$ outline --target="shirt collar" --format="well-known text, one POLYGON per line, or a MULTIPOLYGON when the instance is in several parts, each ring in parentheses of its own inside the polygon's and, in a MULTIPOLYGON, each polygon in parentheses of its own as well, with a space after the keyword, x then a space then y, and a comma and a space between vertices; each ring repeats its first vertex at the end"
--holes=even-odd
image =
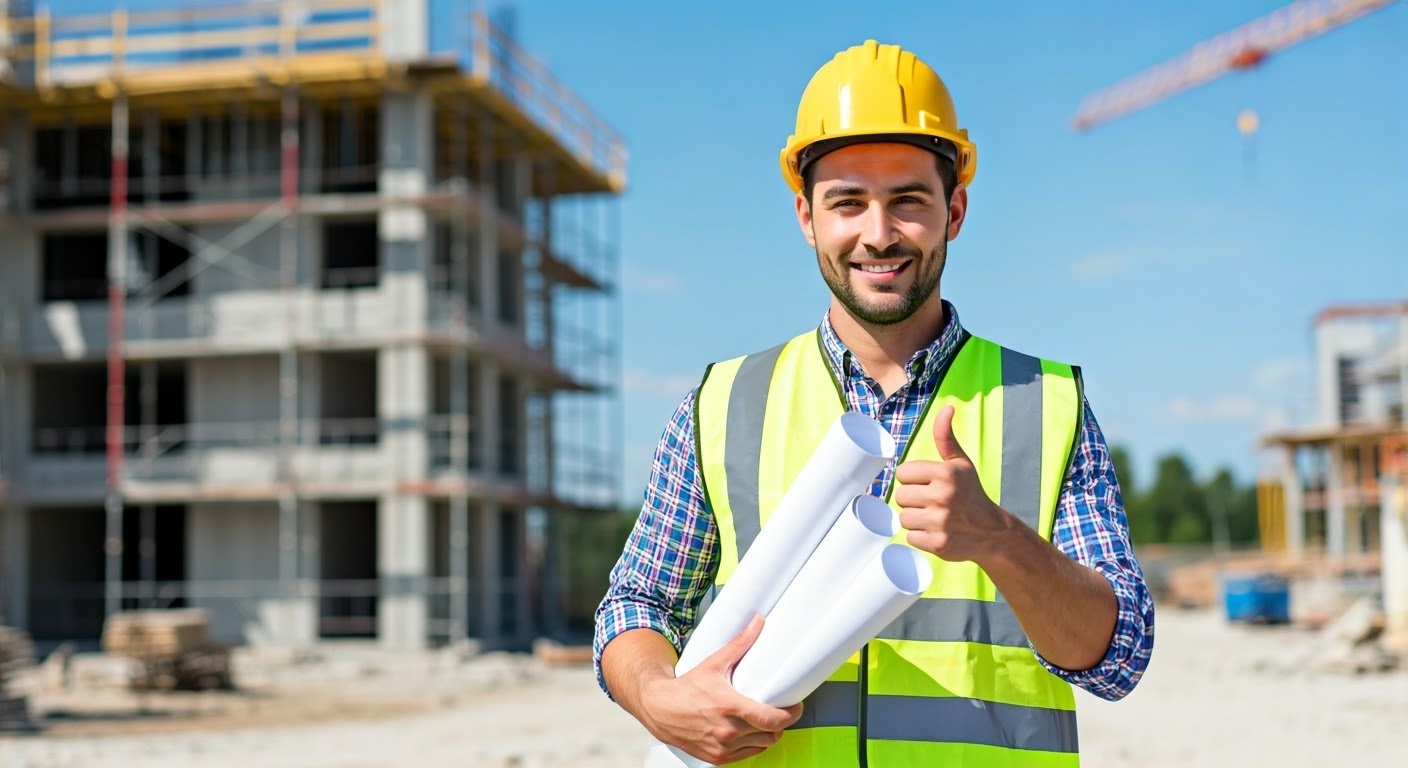
MULTIPOLYGON (((909 379, 913 381, 935 376, 947 367, 966 335, 953 304, 943 300, 946 321, 945 326, 933 342, 915 352, 906 365, 909 379)), ((830 321, 829 312, 823 315, 820 330, 824 348, 833 371, 840 380, 864 379, 866 375, 863 368, 855 356, 840 339, 830 321)))

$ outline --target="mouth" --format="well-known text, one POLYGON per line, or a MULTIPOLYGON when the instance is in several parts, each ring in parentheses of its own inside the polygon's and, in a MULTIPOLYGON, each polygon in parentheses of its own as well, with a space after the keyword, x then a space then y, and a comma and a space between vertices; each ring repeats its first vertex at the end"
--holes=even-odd
POLYGON ((864 279, 871 282, 887 282, 895 279, 906 271, 911 264, 911 260, 907 260, 876 263, 852 263, 851 268, 853 272, 857 273, 864 279))

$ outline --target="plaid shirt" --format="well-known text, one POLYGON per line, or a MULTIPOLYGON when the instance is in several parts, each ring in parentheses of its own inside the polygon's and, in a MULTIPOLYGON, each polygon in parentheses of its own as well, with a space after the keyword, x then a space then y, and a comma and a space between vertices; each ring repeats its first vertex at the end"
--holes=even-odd
MULTIPOLYGON (((713 584, 719 557, 718 530, 703 495, 693 437, 693 403, 697 389, 688 394, 671 419, 658 446, 640 516, 611 575, 609 589, 596 613, 594 656, 598 682, 610 696, 600 672, 601 651, 614 637, 630 629, 649 628, 667 637, 679 652, 694 622, 699 602, 713 584)), ((1081 439, 1058 501, 1052 541, 1066 555, 1103 575, 1114 589, 1119 615, 1112 641, 1104 660, 1091 670, 1074 672, 1061 669, 1036 656, 1052 673, 1104 699, 1117 700, 1133 690, 1151 658, 1154 630, 1153 600, 1130 545, 1122 496, 1104 437, 1086 401, 1081 439)), ((825 349, 842 385, 850 409, 866 414, 886 425, 897 442, 897 455, 903 455, 905 445, 964 335, 953 306, 945 302, 948 322, 937 340, 910 358, 907 383, 887 397, 840 340, 826 317, 821 326, 825 349)), ((893 460, 876 479, 871 492, 884 498, 894 474, 893 460)))

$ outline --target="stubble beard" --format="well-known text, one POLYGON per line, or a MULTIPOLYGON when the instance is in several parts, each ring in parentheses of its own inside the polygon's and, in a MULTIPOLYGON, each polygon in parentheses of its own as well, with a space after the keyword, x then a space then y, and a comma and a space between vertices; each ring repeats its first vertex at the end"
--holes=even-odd
POLYGON ((896 244, 887 249, 883 254, 872 252, 871 258, 911 258, 908 268, 916 272, 900 303, 868 301, 857 293, 849 258, 828 256, 817 249, 819 267, 825 281, 833 294, 851 316, 864 323, 876 326, 891 326, 908 319, 933 295, 938 288, 946 260, 946 240, 941 240, 927 256, 921 258, 917 249, 896 244))

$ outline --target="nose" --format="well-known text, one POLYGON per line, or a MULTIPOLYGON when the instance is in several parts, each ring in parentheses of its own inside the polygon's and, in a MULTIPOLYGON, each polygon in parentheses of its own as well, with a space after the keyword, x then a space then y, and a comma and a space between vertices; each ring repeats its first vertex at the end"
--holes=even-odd
POLYGON ((901 236, 894 217, 884 204, 879 201, 872 201, 865 212, 861 239, 861 243, 869 248, 882 253, 891 246, 899 242, 901 236))

